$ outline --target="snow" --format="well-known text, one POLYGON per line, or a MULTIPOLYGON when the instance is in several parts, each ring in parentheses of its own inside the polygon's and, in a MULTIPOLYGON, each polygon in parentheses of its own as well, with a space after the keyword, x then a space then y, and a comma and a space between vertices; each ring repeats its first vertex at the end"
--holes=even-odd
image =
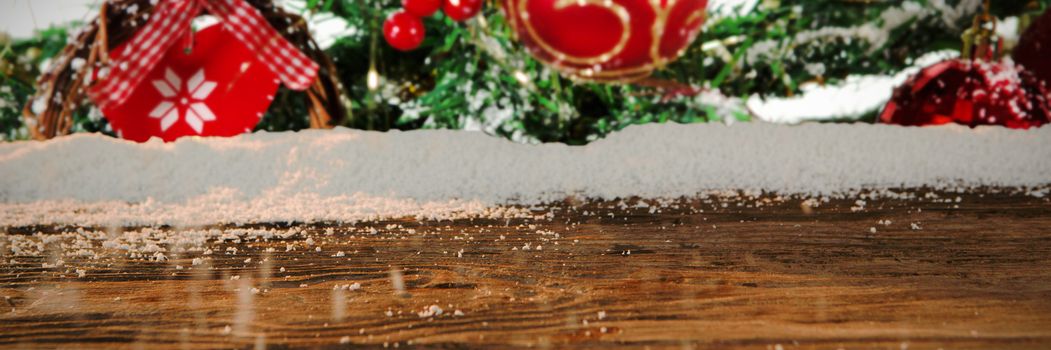
POLYGON ((714 16, 731 16, 735 15, 739 16, 745 14, 756 6, 759 0, 710 0, 708 3, 708 9, 712 12, 714 16))
MULTIPOLYGON (((763 99, 753 95, 748 102, 749 107, 761 120, 785 123, 796 123, 806 120, 822 120, 844 118, 856 118, 865 113, 882 107, 889 99, 895 86, 899 85, 909 76, 919 71, 922 67, 959 54, 955 49, 928 54, 916 60, 914 66, 894 75, 851 75, 840 85, 819 86, 815 84, 803 87, 803 94, 795 97, 763 99)), ((783 42, 769 40, 756 42, 746 53, 746 62, 753 62, 776 56, 778 51, 790 46, 817 40, 844 38, 869 42, 870 52, 882 48, 888 39, 891 32, 920 19, 937 18, 941 20, 941 25, 948 30, 957 31, 956 25, 961 17, 974 13, 982 3, 977 0, 962 0, 954 6, 948 4, 943 0, 931 0, 927 6, 909 0, 898 7, 891 7, 883 11, 879 19, 849 27, 824 27, 797 34, 794 40, 783 42)), ((1010 40, 1018 40, 1017 18, 1009 18, 998 26, 998 34, 1010 40)), ((755 1, 743 0, 721 0, 712 2, 710 8, 716 9, 720 4, 753 6, 755 1)), ((809 73, 819 75, 824 67, 815 64, 805 66, 809 73)), ((735 15, 729 12, 715 10, 716 14, 735 15)))
POLYGON ((231 138, 188 138, 172 143, 152 142, 138 144, 93 134, 77 134, 52 140, 0 144, 0 225, 70 224, 103 226, 124 225, 169 225, 189 227, 221 223, 355 221, 408 216, 436 219, 462 216, 519 217, 531 215, 527 209, 506 204, 534 205, 573 196, 606 199, 630 197, 671 198, 732 190, 759 191, 801 196, 848 195, 856 190, 930 186, 935 188, 982 186, 1029 187, 1051 184, 1051 127, 1021 131, 992 127, 968 128, 955 125, 923 128, 860 124, 809 124, 790 126, 761 123, 715 124, 660 124, 635 126, 586 146, 517 144, 476 132, 437 130, 381 133, 344 129, 252 134, 231 138))
POLYGON ((312 36, 320 47, 324 49, 328 48, 336 42, 339 38, 359 36, 362 34, 357 28, 350 25, 346 20, 330 13, 310 11, 306 10, 307 1, 303 0, 279 0, 274 3, 282 7, 287 11, 302 16, 307 22, 312 36))
POLYGON ((752 96, 746 102, 749 109, 761 120, 782 123, 797 123, 808 120, 818 120, 842 118, 854 118, 867 112, 882 108, 893 94, 893 89, 901 84, 909 77, 919 72, 922 68, 959 55, 957 51, 947 50, 929 53, 916 59, 913 65, 893 75, 849 75, 841 85, 820 85, 812 83, 801 86, 803 93, 794 97, 762 99, 758 96, 752 96))
POLYGON ((421 318, 426 318, 438 316, 442 315, 444 311, 440 306, 436 305, 431 305, 428 307, 423 309, 423 311, 418 312, 417 315, 421 318))
MULTIPOLYGON (((949 30, 956 30, 956 23, 959 18, 966 14, 974 13, 980 4, 980 0, 963 0, 955 7, 945 4, 944 0, 932 0, 930 6, 924 6, 920 3, 909 1, 904 2, 900 7, 890 7, 884 10, 878 19, 849 27, 835 27, 827 26, 797 33, 791 42, 779 42, 771 47, 772 40, 761 41, 748 50, 747 56, 751 61, 763 56, 770 56, 774 50, 784 48, 785 44, 794 45, 800 45, 813 41, 840 38, 850 40, 863 40, 869 43, 869 53, 882 48, 890 38, 890 34, 904 25, 912 24, 914 20, 935 16, 940 16, 945 28, 949 30)), ((802 11, 800 7, 796 7, 796 12, 802 11)))

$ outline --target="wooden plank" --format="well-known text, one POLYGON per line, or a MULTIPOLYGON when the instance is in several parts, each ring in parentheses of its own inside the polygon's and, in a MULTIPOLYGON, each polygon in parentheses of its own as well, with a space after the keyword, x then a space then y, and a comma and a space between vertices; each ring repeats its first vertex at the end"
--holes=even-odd
POLYGON ((1044 198, 986 192, 907 200, 867 200, 863 210, 854 200, 835 200, 805 211, 798 200, 746 199, 682 200, 655 213, 635 203, 566 201, 538 209, 534 219, 476 219, 439 222, 409 219, 354 224, 256 225, 253 229, 274 229, 255 239, 231 226, 216 230, 242 233, 238 239, 175 243, 172 239, 194 235, 170 227, 146 234, 137 229, 111 230, 91 239, 69 227, 5 228, 0 269, 0 346, 11 348, 92 348, 399 347, 486 348, 644 347, 653 348, 1051 348, 1051 204, 1044 198), (149 248, 143 258, 110 244, 143 235, 159 240, 167 260, 151 262, 149 248), (39 241, 35 253, 12 254, 12 246, 39 241), (392 270, 403 274, 404 293, 393 286, 392 270), (337 287, 356 283, 361 289, 337 287))

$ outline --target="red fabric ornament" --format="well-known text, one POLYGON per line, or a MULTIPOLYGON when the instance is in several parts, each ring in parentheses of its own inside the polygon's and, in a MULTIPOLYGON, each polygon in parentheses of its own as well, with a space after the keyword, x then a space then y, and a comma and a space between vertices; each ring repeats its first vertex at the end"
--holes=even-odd
POLYGON ((391 46, 402 51, 409 51, 418 47, 422 42, 425 36, 425 30, 422 21, 417 17, 403 10, 392 14, 384 21, 383 30, 384 37, 391 46))
POLYGON ((919 126, 955 123, 972 126, 983 125, 1000 125, 1011 128, 1028 128, 1048 123, 1051 112, 1048 89, 1029 72, 1010 62, 992 62, 951 59, 927 67, 898 87, 880 115, 880 120, 885 123, 919 126))
POLYGON ((572 77, 596 81, 629 81, 644 78, 653 71, 678 58, 699 32, 705 17, 706 0, 584 0, 574 1, 552 0, 502 0, 503 8, 518 36, 534 57, 572 77))
POLYGON ((1049 86, 1051 86, 1051 9, 1048 9, 1044 14, 1037 18, 1023 34, 1013 52, 1013 58, 1015 62, 1023 66, 1034 74, 1049 86))
POLYGON ((476 15, 481 9, 483 4, 483 0, 445 0, 442 9, 446 16, 455 21, 464 21, 476 15))
POLYGON ((119 55, 111 54, 122 58, 112 60, 107 68, 107 73, 87 89, 88 94, 96 105, 103 109, 124 103, 126 99, 139 89, 148 72, 155 69, 162 57, 183 34, 191 31, 191 22, 202 10, 206 10, 217 18, 223 29, 231 33, 230 42, 237 42, 248 48, 255 56, 257 60, 268 67, 284 85, 294 90, 305 90, 311 86, 317 77, 318 65, 284 38, 270 25, 260 11, 244 0, 166 0, 158 3, 151 15, 150 20, 127 41, 119 55))
POLYGON ((442 5, 442 0, 402 0, 402 7, 411 14, 422 18, 432 16, 442 5))
MULTIPOLYGON (((173 45, 166 51, 152 70, 145 74, 143 82, 122 104, 106 104, 100 109, 117 134, 122 138, 142 142, 156 136, 168 142, 182 136, 230 136, 252 131, 271 102, 279 84, 278 76, 257 60, 256 55, 242 44, 228 31, 219 25, 213 25, 194 34, 192 50, 187 54, 185 45, 173 45)), ((125 46, 114 49, 113 59, 121 61, 125 46)))

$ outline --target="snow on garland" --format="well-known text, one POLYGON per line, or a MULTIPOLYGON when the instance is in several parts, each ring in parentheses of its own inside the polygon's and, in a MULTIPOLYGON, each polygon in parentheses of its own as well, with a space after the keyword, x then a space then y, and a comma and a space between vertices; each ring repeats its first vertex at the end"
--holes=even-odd
POLYGON ((141 224, 204 225, 218 223, 339 220, 346 221, 402 216, 444 217, 453 213, 513 216, 496 205, 512 203, 529 205, 563 199, 568 195, 608 199, 620 197, 672 198, 725 190, 763 191, 789 195, 843 195, 859 189, 977 186, 1031 187, 1051 184, 1051 127, 1021 131, 990 127, 971 129, 960 126, 913 128, 884 125, 819 124, 788 126, 746 122, 729 126, 716 124, 636 126, 582 148, 558 144, 522 145, 474 132, 443 130, 380 133, 349 130, 260 133, 228 139, 193 138, 167 144, 156 142, 136 144, 98 135, 78 134, 49 141, 0 144, 0 225, 75 223, 84 225, 141 224))
POLYGON ((868 43, 868 54, 884 47, 891 35, 891 32, 920 20, 937 17, 942 21, 941 25, 948 29, 955 30, 957 21, 966 15, 975 13, 981 4, 981 0, 963 0, 955 7, 948 4, 943 0, 932 0, 927 7, 917 2, 907 1, 899 7, 890 7, 883 11, 878 19, 850 27, 825 27, 798 33, 790 42, 776 42, 772 40, 759 41, 749 48, 745 56, 747 60, 737 64, 742 65, 746 62, 753 63, 782 55, 793 46, 804 45, 815 41, 837 39, 850 40, 854 39, 863 40, 868 43))

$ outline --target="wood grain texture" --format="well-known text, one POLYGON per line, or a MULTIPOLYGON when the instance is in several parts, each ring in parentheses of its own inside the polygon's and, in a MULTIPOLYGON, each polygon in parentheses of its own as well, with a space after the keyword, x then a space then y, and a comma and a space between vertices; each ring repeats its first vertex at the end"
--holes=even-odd
POLYGON ((165 246, 167 261, 151 261, 99 242, 86 250, 99 254, 99 259, 67 257, 74 248, 73 228, 6 228, 4 236, 38 240, 48 253, 15 255, 4 248, 0 270, 0 346, 7 348, 429 348, 734 348, 757 349, 862 348, 1013 348, 1030 349, 1051 348, 1051 205, 1046 198, 991 193, 941 194, 940 199, 868 200, 862 211, 854 200, 834 200, 806 213, 798 200, 681 200, 657 212, 629 203, 568 201, 536 209, 540 219, 480 219, 437 222, 408 219, 354 224, 256 225, 296 235, 207 241, 211 254, 165 246), (405 291, 399 294, 392 283, 392 269, 404 275, 405 291), (360 282, 359 290, 332 288, 360 282), (427 315, 433 304, 442 309, 442 314, 427 315))

